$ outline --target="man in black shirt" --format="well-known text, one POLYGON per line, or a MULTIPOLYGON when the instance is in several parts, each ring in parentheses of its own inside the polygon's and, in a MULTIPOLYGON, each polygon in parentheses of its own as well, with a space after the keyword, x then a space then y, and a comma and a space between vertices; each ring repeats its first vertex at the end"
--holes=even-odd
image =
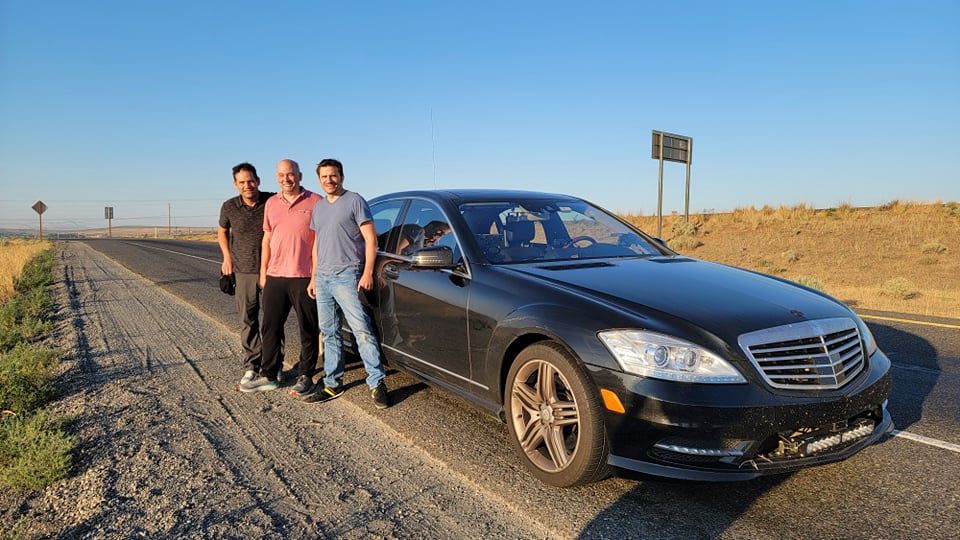
POLYGON ((259 317, 260 307, 260 295, 259 278, 264 209, 267 199, 276 193, 259 191, 260 180, 253 165, 245 162, 233 167, 233 183, 240 195, 223 202, 219 220, 218 241, 223 257, 221 271, 223 275, 236 274, 236 299, 241 325, 241 339, 245 357, 245 371, 241 384, 256 377, 261 368, 262 352, 259 317))

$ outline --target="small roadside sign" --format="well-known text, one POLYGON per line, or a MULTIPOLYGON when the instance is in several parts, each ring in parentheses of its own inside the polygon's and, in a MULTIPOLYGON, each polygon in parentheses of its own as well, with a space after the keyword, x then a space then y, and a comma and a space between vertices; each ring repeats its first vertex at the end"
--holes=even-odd
POLYGON ((43 238, 43 234, 42 215, 46 210, 48 208, 47 205, 40 200, 38 200, 32 207, 38 215, 39 221, 39 239, 42 240, 43 238))
POLYGON ((114 217, 114 207, 104 207, 104 216, 108 223, 108 237, 112 237, 112 220, 114 217))

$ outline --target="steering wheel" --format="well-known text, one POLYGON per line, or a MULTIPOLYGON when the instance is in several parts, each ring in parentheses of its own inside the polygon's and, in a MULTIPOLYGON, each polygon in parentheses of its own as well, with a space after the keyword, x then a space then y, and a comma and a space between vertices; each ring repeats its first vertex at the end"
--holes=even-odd
MULTIPOLYGON (((572 247, 576 243, 582 241, 589 241, 591 245, 598 244, 597 240, 590 236, 585 235, 581 235, 572 238, 566 242, 561 246, 561 249, 566 249, 572 247)), ((584 247, 589 247, 588 245, 584 247)))

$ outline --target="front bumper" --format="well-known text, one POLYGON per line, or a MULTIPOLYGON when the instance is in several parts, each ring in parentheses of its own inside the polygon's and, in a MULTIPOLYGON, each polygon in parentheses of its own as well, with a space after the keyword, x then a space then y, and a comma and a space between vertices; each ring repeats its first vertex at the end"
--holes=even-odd
POLYGON ((891 388, 890 361, 878 350, 868 361, 867 367, 854 381, 839 390, 775 392, 760 382, 736 385, 685 384, 640 377, 604 368, 589 368, 597 386, 613 391, 621 400, 626 410, 623 414, 606 411, 605 418, 611 449, 609 464, 620 469, 686 480, 732 481, 752 479, 763 475, 789 472, 801 468, 843 460, 883 437, 894 428, 885 404, 891 388))

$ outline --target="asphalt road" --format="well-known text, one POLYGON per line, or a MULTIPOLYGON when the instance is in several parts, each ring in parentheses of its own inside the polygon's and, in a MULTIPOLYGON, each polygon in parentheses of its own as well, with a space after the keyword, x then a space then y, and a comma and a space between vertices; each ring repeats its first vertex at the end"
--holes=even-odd
MULTIPOLYGON (((917 318, 902 314, 863 312, 879 344, 893 362, 894 385, 889 406, 898 433, 846 461, 786 475, 742 483, 722 484, 675 482, 649 478, 632 479, 614 478, 576 489, 561 490, 542 485, 529 476, 509 448, 505 425, 461 399, 454 397, 401 372, 391 372, 388 379, 395 405, 377 417, 431 456, 476 482, 464 489, 481 489, 497 495, 508 507, 564 536, 601 537, 664 537, 809 538, 892 537, 960 538, 960 320, 928 319, 933 325, 884 320, 917 318)), ((233 299, 220 293, 216 286, 220 257, 216 244, 180 241, 136 240, 88 240, 89 245, 180 298, 229 328, 237 329, 233 299)), ((343 398, 370 409, 369 398, 357 381, 343 398)), ((238 358, 235 366, 223 366, 241 376, 242 364, 238 358)), ((353 369, 352 380, 359 381, 361 370, 353 369)))

